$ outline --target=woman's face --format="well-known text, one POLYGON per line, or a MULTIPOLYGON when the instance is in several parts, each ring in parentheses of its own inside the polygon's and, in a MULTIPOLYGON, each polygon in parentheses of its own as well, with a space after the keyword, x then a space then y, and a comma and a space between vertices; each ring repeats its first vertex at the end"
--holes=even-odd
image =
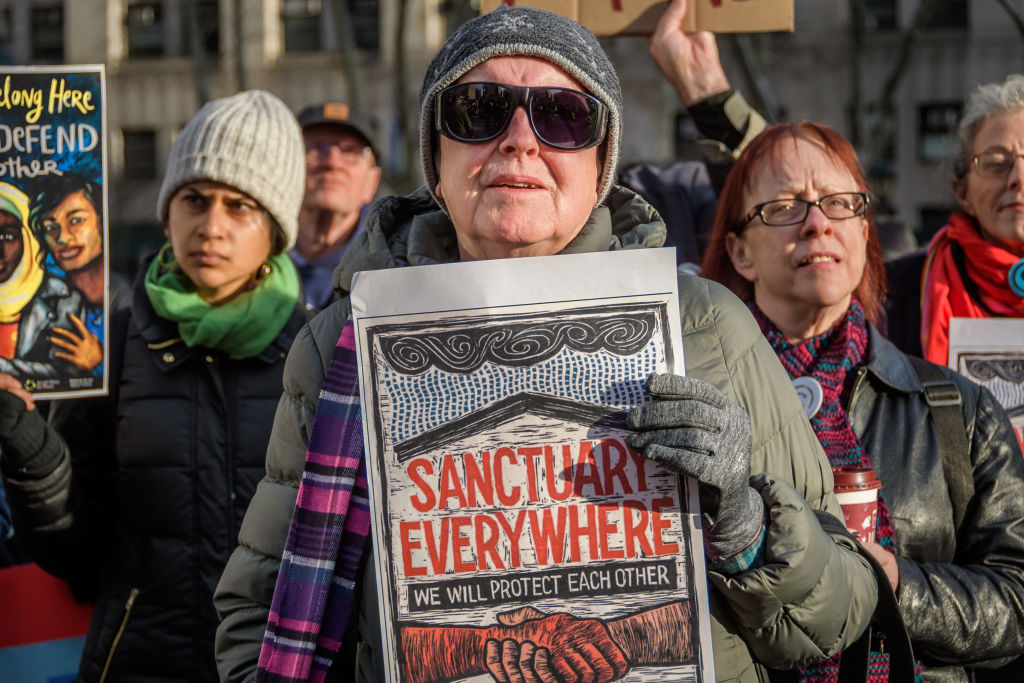
MULTIPOLYGON (((515 112, 506 130, 494 140, 479 144, 460 143, 439 135, 437 195, 444 200, 455 227, 463 260, 557 254, 579 233, 597 202, 601 168, 597 147, 574 152, 560 151, 539 143, 531 128, 525 111, 521 106, 515 112)), ((488 60, 469 71, 459 82, 494 82, 523 86, 561 86, 583 91, 582 86, 561 69, 544 60, 528 57, 500 57, 488 60)))
POLYGON ((77 271, 87 266, 102 255, 103 241, 99 218, 94 206, 81 190, 68 195, 51 211, 43 217, 46 244, 61 268, 68 272, 77 271))
POLYGON ((13 275, 24 255, 24 240, 22 232, 22 222, 18 217, 6 211, 0 210, 0 282, 5 282, 13 275))
MULTIPOLYGON (((964 211, 976 219, 987 238, 1018 254, 1024 254, 1024 159, 1016 157, 1008 173, 994 177, 982 175, 973 163, 964 178, 954 183, 954 189, 964 211)), ((1001 151, 1019 155, 1024 153, 1024 109, 1012 112, 1001 112, 988 115, 979 128, 972 146, 972 155, 1001 151)))
POLYGON ((259 268, 269 258, 271 249, 271 220, 259 204, 248 195, 224 184, 210 181, 195 181, 183 185, 173 196, 169 202, 167 232, 178 264, 193 283, 203 300, 214 305, 227 302, 246 288, 259 268))
MULTIPOLYGON (((863 216, 839 220, 827 218, 819 207, 811 206, 804 222, 795 225, 769 226, 756 216, 739 235, 729 234, 727 247, 736 270, 754 285, 755 301, 768 318, 778 323, 782 320, 814 320, 826 330, 845 314, 853 292, 862 280, 866 261, 867 223, 863 216)), ((748 211, 758 204, 775 199, 796 198, 814 201, 832 193, 861 191, 850 172, 821 145, 801 138, 793 142, 786 140, 779 143, 774 156, 766 155, 755 169, 752 184, 744 196, 744 207, 748 211)))

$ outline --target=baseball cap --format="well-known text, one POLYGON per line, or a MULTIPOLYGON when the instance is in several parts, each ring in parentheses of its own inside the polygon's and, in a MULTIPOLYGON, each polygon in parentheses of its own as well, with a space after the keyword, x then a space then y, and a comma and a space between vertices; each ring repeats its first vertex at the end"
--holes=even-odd
POLYGON ((367 120, 351 110, 348 104, 340 102, 323 102, 307 106, 300 110, 296 117, 300 126, 304 130, 312 126, 328 124, 342 126, 364 139, 370 147, 375 157, 379 159, 378 149, 368 131, 372 128, 367 120))

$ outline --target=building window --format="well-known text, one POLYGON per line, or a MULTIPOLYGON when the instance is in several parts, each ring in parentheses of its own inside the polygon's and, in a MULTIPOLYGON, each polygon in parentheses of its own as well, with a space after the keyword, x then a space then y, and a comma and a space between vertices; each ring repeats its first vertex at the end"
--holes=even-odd
POLYGON ((284 32, 285 51, 291 52, 314 51, 322 49, 320 27, 323 6, 321 0, 283 0, 282 9, 282 17, 284 32))
POLYGON ((163 8, 161 2, 133 2, 127 6, 126 21, 129 57, 147 57, 162 56, 164 52, 163 19, 163 8))
POLYGON ((196 31, 192 31, 192 19, 187 14, 182 23, 184 34, 182 44, 191 55, 192 49, 192 40, 196 39, 205 56, 215 58, 219 56, 219 10, 217 0, 195 0, 189 5, 195 9, 196 31))
POLYGON ((897 13, 896 0, 863 0, 864 22, 865 28, 871 31, 894 31, 897 27, 897 13))
POLYGON ((956 29, 963 30, 967 28, 968 22, 968 11, 967 0, 944 0, 943 2, 934 4, 930 15, 926 21, 926 27, 932 29, 956 29))
POLYGON ((938 103, 920 105, 918 112, 918 155, 921 161, 931 163, 954 159, 958 151, 957 124, 961 115, 962 107, 960 102, 938 103))
POLYGON ((31 9, 32 43, 31 60, 38 62, 62 62, 64 57, 63 42, 63 7, 39 7, 31 9))
POLYGON ((380 38, 379 4, 378 0, 347 0, 356 46, 361 49, 375 51, 379 49, 380 38))
POLYGON ((152 130, 127 130, 122 130, 124 155, 124 177, 129 180, 144 179, 151 179, 157 177, 156 148, 156 133, 152 130))

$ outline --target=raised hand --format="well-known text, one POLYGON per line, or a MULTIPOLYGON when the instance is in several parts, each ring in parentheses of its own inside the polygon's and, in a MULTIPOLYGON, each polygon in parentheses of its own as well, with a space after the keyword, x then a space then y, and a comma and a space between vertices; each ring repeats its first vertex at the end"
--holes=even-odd
POLYGON ((668 81, 672 84, 685 107, 731 89, 722 66, 714 34, 709 32, 685 33, 682 27, 688 4, 687 0, 671 0, 654 33, 648 39, 652 57, 668 81))

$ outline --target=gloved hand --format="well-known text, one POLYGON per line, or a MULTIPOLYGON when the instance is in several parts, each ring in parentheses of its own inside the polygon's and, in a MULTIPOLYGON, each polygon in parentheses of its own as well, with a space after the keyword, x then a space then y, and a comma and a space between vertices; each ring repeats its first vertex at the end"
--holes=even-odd
POLYGON ((719 558, 729 558, 750 545, 759 535, 763 524, 764 506, 759 493, 749 486, 751 439, 751 428, 748 414, 710 384, 700 379, 669 374, 651 373, 645 387, 653 400, 630 411, 628 423, 636 432, 627 438, 629 445, 649 458, 685 475, 695 478, 700 484, 702 511, 705 515, 705 545, 712 563, 719 558))
POLYGON ((44 420, 35 409, 31 395, 24 391, 16 380, 8 375, 0 375, 0 443, 5 471, 34 476, 46 473, 36 470, 41 463, 38 456, 47 440, 47 426, 44 420))

